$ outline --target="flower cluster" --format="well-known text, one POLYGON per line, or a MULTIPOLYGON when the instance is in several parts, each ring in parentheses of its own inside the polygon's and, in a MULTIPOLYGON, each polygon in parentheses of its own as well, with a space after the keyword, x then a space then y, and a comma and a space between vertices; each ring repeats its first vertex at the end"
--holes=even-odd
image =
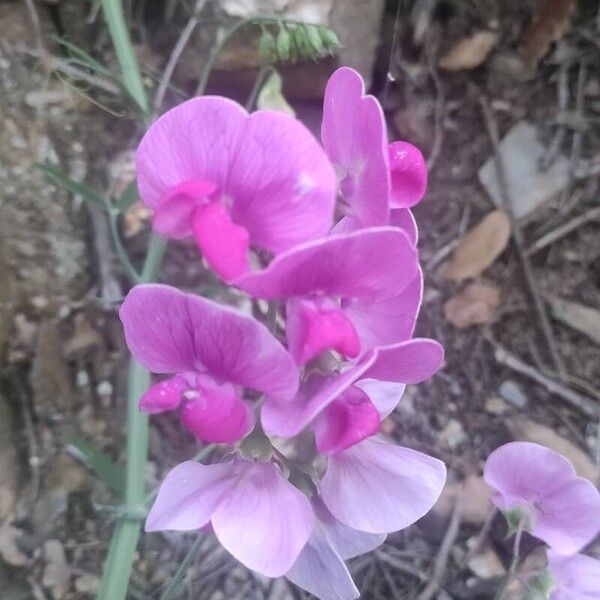
POLYGON ((324 600, 345 600, 359 596, 344 561, 378 547, 389 533, 409 526, 430 510, 443 488, 447 473, 443 462, 408 448, 397 446, 378 436, 381 422, 397 405, 406 384, 420 382, 435 373, 443 363, 443 349, 436 341, 412 337, 423 291, 417 248, 417 231, 410 207, 420 201, 426 190, 426 168, 419 150, 404 142, 388 143, 383 111, 375 98, 365 94, 361 76, 347 67, 335 71, 326 88, 320 145, 299 121, 268 110, 249 114, 234 102, 220 97, 199 97, 175 107, 150 127, 135 154, 140 197, 153 211, 153 230, 173 239, 193 237, 206 264, 226 283, 269 306, 269 327, 253 317, 204 298, 161 285, 140 285, 130 291, 120 311, 129 350, 151 372, 169 376, 152 386, 140 401, 140 410, 151 413, 178 409, 184 427, 201 441, 235 446, 220 463, 205 465, 190 460, 175 467, 165 478, 147 519, 146 531, 211 529, 225 549, 250 568, 268 577, 283 576, 324 600))
POLYGON ((558 600, 600 599, 600 561, 578 553, 600 533, 600 495, 597 489, 590 481, 577 476, 571 463, 561 455, 541 445, 527 442, 513 442, 500 447, 488 457, 484 471, 484 480, 494 491, 491 499, 493 504, 505 514, 512 529, 523 529, 547 544, 548 570, 535 576, 528 584, 539 593, 537 597, 558 600))

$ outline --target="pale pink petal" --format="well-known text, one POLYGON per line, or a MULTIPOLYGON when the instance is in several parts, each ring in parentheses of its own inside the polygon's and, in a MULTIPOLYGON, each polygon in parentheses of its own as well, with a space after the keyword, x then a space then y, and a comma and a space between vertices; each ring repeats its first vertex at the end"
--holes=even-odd
POLYGON ((549 569, 557 587, 550 593, 550 600, 600 600, 600 560, 581 554, 569 556, 562 556, 549 549, 547 551, 549 569))
POLYGON ((390 168, 391 174, 391 189, 390 204, 392 208, 408 208, 418 203, 424 197, 427 187, 427 167, 422 154, 416 147, 409 143, 397 140, 389 145, 390 168))
POLYGON ((404 231, 407 235, 412 244, 416 246, 418 242, 418 227, 414 216, 411 210, 407 208, 402 208, 398 209, 392 209, 390 212, 390 217, 389 224, 392 226, 398 227, 404 231))
POLYGON ((349 213, 357 218, 363 226, 382 225, 386 224, 388 219, 388 198, 390 189, 389 156, 387 146, 387 135, 384 115, 378 100, 370 95, 365 95, 363 80, 357 72, 347 67, 341 67, 330 78, 325 91, 321 136, 324 148, 340 173, 341 181, 340 185, 343 197, 349 208, 349 213))
POLYGON ((248 316, 198 296, 181 292, 177 289, 162 285, 141 285, 131 289, 120 310, 127 344, 136 359, 149 370, 158 373, 180 373, 188 371, 205 371, 213 377, 260 391, 275 401, 286 401, 292 399, 298 387, 298 371, 291 357, 265 326, 248 316))
POLYGON ((244 472, 235 485, 221 500, 212 517, 211 521, 218 540, 232 555, 249 568, 269 577, 277 577, 283 575, 291 568, 311 534, 314 517, 310 503, 306 496, 286 480, 273 463, 247 463, 244 472))
POLYGON ((233 283, 255 297, 270 299, 317 294, 353 298, 376 299, 398 295, 413 279, 418 272, 417 251, 402 231, 392 227, 375 227, 348 234, 333 235, 323 239, 303 244, 277 256, 263 272, 251 273, 233 283))
POLYGON ((349 527, 372 533, 388 533, 402 529, 412 524, 428 512, 436 502, 443 488, 446 477, 446 468, 442 462, 419 452, 387 443, 374 436, 344 451, 329 457, 327 470, 319 485, 319 491, 324 502, 334 517, 349 527))
POLYGON ((236 482, 236 462, 230 462, 211 465, 206 465, 193 461, 188 461, 180 464, 170 471, 161 485, 159 492, 149 512, 145 526, 146 531, 173 530, 196 530, 206 525, 210 520, 213 512, 223 497, 228 494, 236 482))
POLYGON ((139 407, 140 411, 150 414, 156 414, 176 408, 180 405, 183 393, 188 387, 186 380, 182 377, 178 375, 152 385, 142 396, 139 401, 139 407))
POLYGON ((279 253, 300 243, 325 235, 332 225, 336 191, 335 172, 324 151, 312 135, 301 122, 283 113, 268 111, 258 111, 251 114, 244 131, 239 150, 231 163, 229 178, 223 191, 232 198, 232 218, 249 232, 252 244, 275 253, 279 253))
POLYGON ((285 575, 293 583, 321 600, 354 600, 360 595, 343 560, 331 544, 322 525, 316 520, 311 536, 292 567, 285 575))
POLYGON ((401 383, 381 381, 373 379, 361 379, 355 383, 355 386, 363 390, 377 409, 382 420, 388 416, 396 407, 405 391, 406 385, 401 383))
POLYGON ((422 273, 420 268, 417 275, 413 280, 401 293, 393 297, 375 301, 350 300, 342 302, 342 306, 358 333, 362 351, 378 346, 390 345, 410 339, 413 334, 422 299, 422 273))

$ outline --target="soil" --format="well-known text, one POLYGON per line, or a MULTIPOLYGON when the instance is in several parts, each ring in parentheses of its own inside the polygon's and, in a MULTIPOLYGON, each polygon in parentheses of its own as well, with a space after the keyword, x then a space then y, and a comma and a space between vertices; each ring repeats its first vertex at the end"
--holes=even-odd
MULTIPOLYGON (((533 68, 519 61, 519 46, 541 2, 416 2, 410 7, 388 0, 371 88, 385 106, 391 136, 417 143, 432 162, 427 197, 415 210, 425 282, 424 302, 416 335, 437 338, 446 348, 446 365, 431 381, 409 388, 399 408, 384 424, 384 432, 402 444, 438 456, 447 463, 452 490, 432 513, 412 528, 391 536, 379 552, 351 561, 362 599, 416 598, 426 585, 448 527, 454 499, 464 479, 475 482, 441 574, 436 598, 492 598, 511 557, 504 524, 498 516, 484 529, 489 499, 479 483, 483 462, 492 449, 515 438, 557 445, 590 477, 598 476, 599 421, 539 382, 551 380, 567 390, 600 404, 600 344, 590 336, 585 323, 568 324, 554 317, 548 302, 556 297, 600 310, 600 219, 585 216, 598 213, 600 171, 568 180, 562 193, 517 225, 520 232, 478 280, 498 288, 501 302, 487 323, 459 329, 445 319, 444 305, 471 281, 445 281, 439 270, 465 233, 496 208, 478 178, 478 169, 495 151, 481 107, 487 100, 501 137, 523 119, 533 123, 549 149, 558 138, 557 150, 569 160, 570 172, 600 159, 600 27, 594 3, 582 1, 563 35, 533 68), (483 29, 496 31, 499 38, 490 55, 475 69, 446 72, 437 68, 439 58, 463 38, 483 29), (580 216, 582 223, 534 253, 526 253, 541 237, 580 216), (565 370, 555 363, 540 316, 532 300, 531 281, 550 323, 551 338, 565 370), (484 528, 479 567, 467 561, 468 547, 484 528), (500 358, 499 348, 528 365, 527 373, 517 371, 500 358), (521 254, 527 254, 532 276, 528 283, 521 254), (567 105, 559 103, 560 90, 567 91, 567 105)), ((83 460, 81 438, 120 465, 124 454, 124 403, 127 354, 115 308, 129 285, 110 250, 105 222, 80 199, 51 184, 32 165, 49 160, 92 186, 121 189, 131 175, 131 153, 141 133, 133 114, 114 94, 90 88, 76 94, 62 79, 47 74, 23 4, 0 3, 0 182, 0 359, 0 587, 3 599, 81 600, 95 596, 119 497, 83 460)), ((207 538, 199 559, 187 573, 179 597, 196 599, 309 598, 281 581, 267 581, 243 569, 207 538)), ((113 60, 101 18, 94 11, 89 15, 74 1, 39 5, 46 56, 63 57, 52 35, 66 33, 104 64, 113 60)), ((191 536, 145 535, 139 546, 129 593, 131 599, 158 598, 191 544, 191 536)), ((160 72, 171 46, 147 40, 176 39, 184 9, 178 4, 167 37, 156 3, 133 2, 130 20, 147 73, 160 72)), ((152 420, 147 486, 153 490, 169 467, 199 451, 193 440, 184 436, 175 417, 152 420)), ((311 129, 318 131, 320 111, 312 83, 325 81, 335 61, 282 69, 287 98, 311 129)), ((171 244, 161 281, 215 295, 216 281, 203 269, 193 246, 171 244)), ((244 63, 239 75, 231 65, 211 77, 210 91, 246 98, 255 72, 244 63)), ((148 217, 138 210, 123 221, 127 249, 137 265, 148 240, 148 217)), ((187 72, 173 81, 180 92, 194 93, 187 72)), ((178 92, 169 92, 167 102, 177 102, 178 92)), ((121 474, 117 471, 112 481, 118 489, 121 474)), ((600 555, 598 542, 590 551, 600 555)))

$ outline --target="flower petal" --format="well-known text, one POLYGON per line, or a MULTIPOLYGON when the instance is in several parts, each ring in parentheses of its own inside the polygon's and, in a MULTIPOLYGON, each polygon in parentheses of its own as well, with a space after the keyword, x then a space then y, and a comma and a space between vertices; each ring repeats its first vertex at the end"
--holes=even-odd
POLYGON ((291 582, 322 600, 353 600, 360 595, 343 560, 331 544, 321 524, 316 520, 314 528, 308 541, 290 570, 285 575, 291 582))
POLYGON ((188 388, 186 380, 181 376, 177 376, 164 380, 152 385, 142 396, 139 401, 139 410, 148 414, 156 414, 177 408, 180 405, 183 392, 188 388))
POLYGON ((550 600, 591 600, 600 598, 600 560, 581 554, 566 556, 561 555, 547 549, 548 565, 554 580, 557 584, 557 588, 551 592, 550 600))
POLYGON ((411 210, 407 208, 402 208, 398 209, 392 209, 390 212, 390 217, 389 224, 392 226, 398 227, 404 231, 407 235, 412 244, 416 246, 418 242, 418 227, 414 216, 411 210))
POLYGON ((341 67, 330 77, 325 91, 321 137, 325 150, 342 175, 341 188, 344 199, 348 204, 351 212, 361 223, 363 227, 388 224, 388 199, 390 188, 389 158, 385 120, 382 108, 376 98, 370 95, 365 95, 364 84, 360 75, 351 68, 341 67))
POLYGON ((283 575, 291 568, 307 541, 313 528, 314 515, 309 501, 306 496, 286 480, 273 463, 246 463, 242 474, 236 484, 222 500, 213 515, 211 521, 218 540, 232 555, 249 568, 269 577, 277 577, 283 575))
POLYGON ((427 167, 421 151, 411 144, 403 141, 396 141, 389 145, 390 168, 391 174, 391 186, 390 205, 394 208, 408 208, 418 203, 426 193, 427 185, 427 167))
POLYGON ((410 339, 413 334, 422 299, 422 273, 419 268, 417 275, 409 285, 399 294, 391 298, 375 301, 350 300, 342 302, 342 307, 350 319, 357 331, 363 351, 373 347, 390 345, 410 339))
POLYGON ((169 472, 163 482, 148 515, 145 527, 146 531, 173 530, 195 530, 201 528, 209 522, 212 514, 222 497, 228 493, 236 481, 236 471, 234 462, 223 463, 211 465, 204 465, 194 461, 188 461, 180 464, 169 472))
POLYGON ((198 296, 183 293, 172 287, 161 285, 139 285, 130 291, 120 310, 128 347, 136 359, 149 370, 158 373, 181 373, 187 371, 206 371, 213 377, 263 392, 274 401, 286 401, 292 399, 298 387, 298 371, 291 357, 265 326, 247 316, 198 296))
POLYGON ((362 379, 354 384, 355 386, 363 390, 367 395, 379 413, 381 420, 389 416, 398 404, 406 388, 406 384, 401 383, 381 381, 373 379, 362 379))
POLYGON ((375 299, 396 296, 417 276, 418 266, 417 251, 402 231, 392 227, 375 227, 346 234, 332 235, 326 238, 303 244, 279 255, 262 271, 249 274, 235 281, 234 284, 255 297, 270 299, 317 294, 351 298, 375 299))
POLYGON ((428 512, 436 502, 443 488, 446 477, 446 468, 441 461, 416 451, 386 443, 380 439, 373 437, 330 457, 327 470, 319 485, 319 490, 324 502, 335 518, 350 527, 372 533, 387 533, 402 529, 412 524, 428 512))

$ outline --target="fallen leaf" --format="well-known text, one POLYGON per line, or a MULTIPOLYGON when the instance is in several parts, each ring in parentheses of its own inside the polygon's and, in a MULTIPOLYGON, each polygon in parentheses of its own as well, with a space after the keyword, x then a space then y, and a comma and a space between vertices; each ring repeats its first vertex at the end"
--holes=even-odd
POLYGON ((46 541, 44 545, 44 557, 46 561, 46 565, 43 573, 42 582, 43 586, 51 591, 55 598, 63 598, 70 589, 71 570, 67 562, 63 544, 57 539, 46 541))
POLYGON ((600 344, 600 311, 587 306, 557 298, 548 298, 552 314, 555 318, 584 334, 598 344, 600 344))
POLYGON ((434 509, 437 514, 445 518, 449 518, 453 509, 454 504, 459 496, 462 501, 461 517, 463 522, 473 525, 479 525, 483 524, 493 508, 490 502, 491 491, 480 475, 470 474, 464 481, 448 484, 444 489, 434 509))
POLYGON ((126 239, 134 236, 144 229, 152 217, 153 211, 140 202, 138 201, 128 208, 123 215, 123 233, 126 239))
POLYGON ((548 51, 552 43, 558 41, 569 29, 576 7, 576 0, 545 0, 540 6, 531 23, 522 36, 519 51, 526 63, 531 67, 535 67, 548 51))
POLYGON ((498 40, 497 32, 485 31, 479 31, 470 36, 461 39, 445 54, 440 58, 439 63, 440 68, 449 71, 469 70, 480 66, 486 59, 490 52, 496 44, 498 40))
POLYGON ((596 480, 599 474, 599 469, 588 455, 574 444, 551 429, 545 426, 526 419, 517 417, 508 419, 506 423, 515 440, 520 441, 527 441, 539 444, 547 447, 562 455, 570 461, 578 475, 586 478, 592 481, 596 480))
POLYGON ((505 249, 510 238, 511 227, 509 218, 505 212, 500 210, 495 210, 482 219, 461 241, 454 251, 450 261, 443 266, 440 274, 443 278, 458 281, 477 276, 485 271, 505 249))
POLYGON ((12 566, 25 566, 29 561, 28 557, 22 552, 18 546, 17 541, 22 537, 23 533, 20 529, 7 525, 5 525, 0 528, 0 555, 5 562, 12 566))
POLYGON ((462 329, 471 326, 485 324, 491 322, 496 310, 500 303, 500 293, 498 288, 492 284, 482 283, 472 283, 466 287, 458 294, 448 300, 444 306, 444 313, 446 320, 458 328, 462 329))
POLYGON ((257 102, 257 108, 265 110, 272 110, 290 115, 295 117, 295 111, 289 104, 283 95, 282 90, 282 78, 275 70, 269 77, 262 87, 258 95, 257 102))

